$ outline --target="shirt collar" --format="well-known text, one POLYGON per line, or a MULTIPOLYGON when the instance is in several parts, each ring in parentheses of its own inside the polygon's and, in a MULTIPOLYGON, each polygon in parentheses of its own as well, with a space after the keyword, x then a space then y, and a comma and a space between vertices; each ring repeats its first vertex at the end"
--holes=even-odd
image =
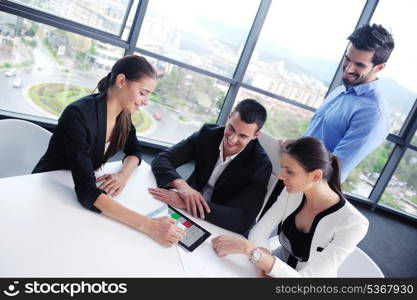
POLYGON ((357 85, 346 89, 346 93, 354 92, 355 94, 359 96, 370 92, 371 91, 376 89, 379 84, 379 80, 377 79, 370 82, 357 85))
POLYGON ((223 161, 224 146, 223 148, 224 141, 224 137, 223 137, 219 146, 220 156, 221 161, 224 162, 231 160, 232 160, 242 152, 245 148, 245 146, 242 150, 235 154, 230 156, 227 156, 223 161))

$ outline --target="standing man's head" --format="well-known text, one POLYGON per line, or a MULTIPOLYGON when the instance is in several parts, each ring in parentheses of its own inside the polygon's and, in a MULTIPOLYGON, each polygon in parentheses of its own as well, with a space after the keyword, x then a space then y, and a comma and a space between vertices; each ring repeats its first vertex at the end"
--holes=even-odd
POLYGON ((343 61, 343 83, 347 86, 353 86, 374 81, 377 77, 377 73, 383 69, 394 47, 394 41, 392 36, 385 28, 380 25, 375 24, 371 25, 367 24, 355 30, 348 38, 350 42, 343 61))
POLYGON ((264 125, 267 115, 266 109, 258 102, 252 99, 245 99, 238 104, 229 116, 224 132, 224 137, 223 146, 225 155, 229 156, 237 153, 244 149, 249 142, 257 138, 260 134, 260 130, 264 125))

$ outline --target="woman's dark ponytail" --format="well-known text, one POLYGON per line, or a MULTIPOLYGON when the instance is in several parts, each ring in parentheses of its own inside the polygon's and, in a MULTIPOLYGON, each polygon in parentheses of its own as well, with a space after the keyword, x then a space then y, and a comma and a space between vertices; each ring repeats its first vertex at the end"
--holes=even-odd
POLYGON ((328 179, 328 183, 332 190, 336 192, 339 196, 343 198, 343 194, 342 192, 340 179, 341 175, 341 164, 339 158, 335 155, 331 153, 330 154, 331 166, 332 170, 330 178, 328 179))
POLYGON ((130 131, 131 127, 131 118, 130 114, 123 110, 118 116, 111 136, 111 140, 108 148, 104 155, 102 164, 104 165, 109 158, 116 154, 118 150, 123 149, 130 131))
POLYGON ((113 83, 111 82, 112 78, 112 72, 109 72, 107 76, 102 78, 98 83, 97 87, 96 87, 100 93, 106 92, 109 87, 112 86, 113 83))

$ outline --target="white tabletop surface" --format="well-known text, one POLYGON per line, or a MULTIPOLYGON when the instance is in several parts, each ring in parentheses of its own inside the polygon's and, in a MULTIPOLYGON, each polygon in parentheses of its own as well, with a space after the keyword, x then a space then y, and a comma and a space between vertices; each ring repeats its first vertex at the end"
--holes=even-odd
MULTIPOLYGON (((170 248, 165 248, 142 233, 125 225, 82 207, 77 200, 73 187, 73 180, 69 171, 56 171, 44 173, 0 179, 0 190, 2 195, 0 202, 0 277, 252 277, 256 276, 256 270, 243 255, 233 255, 219 259, 211 248, 210 239, 220 234, 235 234, 200 219, 193 219, 213 234, 209 239, 192 253, 188 253, 178 246, 170 248)), ((150 196, 147 191, 147 187, 155 187, 156 183, 149 165, 143 162, 131 177, 123 192, 115 199, 124 205, 142 214, 147 214, 163 204, 150 196)), ((105 165, 96 175, 118 171, 121 162, 112 162, 105 165)))

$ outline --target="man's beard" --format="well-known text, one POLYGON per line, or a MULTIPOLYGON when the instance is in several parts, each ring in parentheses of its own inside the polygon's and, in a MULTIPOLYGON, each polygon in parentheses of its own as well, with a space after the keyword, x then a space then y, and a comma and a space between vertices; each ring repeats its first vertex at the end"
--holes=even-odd
POLYGON ((367 80, 370 76, 370 72, 365 74, 360 75, 357 73, 349 73, 357 77, 354 79, 348 79, 344 77, 342 79, 343 84, 347 87, 352 87, 361 84, 367 80))

